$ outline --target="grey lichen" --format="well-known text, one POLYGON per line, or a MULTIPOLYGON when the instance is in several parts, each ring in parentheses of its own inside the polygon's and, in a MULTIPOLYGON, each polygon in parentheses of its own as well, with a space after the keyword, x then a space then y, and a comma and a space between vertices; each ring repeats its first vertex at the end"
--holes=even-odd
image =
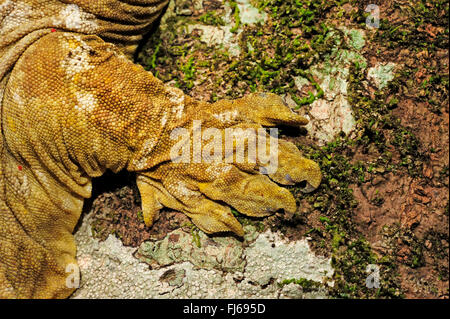
POLYGON ((90 231, 92 219, 92 213, 85 216, 82 224, 75 236, 79 248, 77 254, 81 275, 81 285, 72 298, 311 298, 324 298, 328 296, 325 283, 332 284, 331 279, 333 272, 330 259, 315 255, 310 249, 307 240, 289 242, 283 239, 280 234, 269 231, 258 235, 253 226, 246 226, 247 240, 240 241, 232 237, 210 237, 203 233, 199 232, 201 244, 200 248, 193 242, 191 234, 180 229, 173 231, 160 241, 144 242, 139 248, 125 247, 119 239, 111 235, 104 241, 93 238, 90 231), (280 284, 286 279, 302 277, 325 284, 314 291, 305 292, 301 289, 292 288, 294 293, 280 284))

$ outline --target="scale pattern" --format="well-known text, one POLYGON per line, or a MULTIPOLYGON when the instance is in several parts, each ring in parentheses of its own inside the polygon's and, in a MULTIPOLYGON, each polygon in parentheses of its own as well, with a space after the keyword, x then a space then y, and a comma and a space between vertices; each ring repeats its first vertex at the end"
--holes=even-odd
MULTIPOLYGON (((201 122, 202 128, 213 128, 218 135, 224 137, 228 128, 240 129, 244 137, 266 139, 266 147, 271 148, 269 135, 260 128, 278 125, 303 126, 307 120, 291 111, 278 96, 271 94, 252 94, 237 100, 224 100, 211 104, 195 100, 178 89, 164 84, 130 59, 138 43, 168 2, 161 0, 44 1, 40 0, 0 0, 0 94, 2 135, 0 139, 0 298, 65 298, 75 290, 67 285, 68 267, 75 264, 76 249, 72 233, 81 213, 84 199, 91 196, 91 178, 102 175, 107 169, 117 172, 123 169, 136 173, 145 222, 150 227, 162 206, 185 212, 199 228, 208 233, 231 231, 243 236, 242 227, 232 214, 230 206, 249 216, 267 216, 280 209, 292 212, 296 211, 296 202, 291 193, 277 184, 289 185, 306 180, 306 190, 312 190, 320 185, 321 175, 317 164, 304 158, 292 143, 278 139, 278 170, 261 175, 262 163, 257 160, 253 163, 239 163, 225 153, 216 162, 205 156, 204 161, 176 162, 170 152, 180 142, 170 137, 177 128, 190 132, 184 142, 191 156, 195 158, 195 137, 199 129, 195 124, 201 122)), ((213 144, 204 143, 199 154, 211 154, 203 150, 213 144)), ((249 154, 249 139, 244 144, 244 154, 249 154)), ((238 148, 238 143, 233 143, 233 152, 238 148)), ((222 148, 225 142, 217 141, 222 148)))

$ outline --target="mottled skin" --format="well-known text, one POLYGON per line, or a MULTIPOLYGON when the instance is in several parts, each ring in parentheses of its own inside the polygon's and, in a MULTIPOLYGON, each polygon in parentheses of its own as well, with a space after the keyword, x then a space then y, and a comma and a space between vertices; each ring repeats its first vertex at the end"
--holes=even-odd
POLYGON ((174 128, 185 128, 192 131, 193 120, 201 120, 202 128, 213 127, 223 133, 226 127, 255 128, 270 127, 280 124, 295 126, 305 125, 308 121, 291 111, 278 96, 270 94, 253 94, 235 101, 224 100, 211 104, 194 100, 178 89, 167 86, 127 58, 167 2, 158 0, 122 1, 115 0, 87 1, 0 0, 0 94, 2 134, 0 141, 0 298, 33 298, 67 297, 75 290, 66 286, 66 266, 75 263, 76 249, 72 233, 80 216, 84 199, 91 197, 91 179, 101 175, 108 169, 117 172, 123 169, 136 172, 138 188, 141 194, 145 223, 150 226, 161 208, 166 207, 185 212, 199 228, 208 233, 231 231, 243 236, 242 227, 231 213, 230 206, 249 216, 267 216, 280 209, 290 212, 297 210, 295 200, 291 193, 278 185, 307 181, 307 191, 317 188, 322 178, 316 163, 304 158, 293 144, 279 139, 278 170, 267 176, 259 173, 260 163, 173 163, 169 152, 177 141, 169 137, 174 128), (233 114, 224 118, 219 114, 233 114))

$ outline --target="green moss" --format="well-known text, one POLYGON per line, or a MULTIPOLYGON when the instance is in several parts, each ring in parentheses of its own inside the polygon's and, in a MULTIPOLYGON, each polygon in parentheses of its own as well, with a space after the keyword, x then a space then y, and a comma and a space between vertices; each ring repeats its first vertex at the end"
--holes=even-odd
POLYGON ((301 278, 297 279, 293 278, 291 279, 287 279, 282 281, 279 285, 281 287, 293 283, 301 286, 302 287, 304 292, 307 292, 315 290, 320 287, 322 286, 322 284, 313 280, 310 280, 305 278, 301 278))
POLYGON ((407 48, 412 47, 416 50, 420 50, 426 48, 432 50, 439 48, 448 48, 448 26, 447 22, 449 18, 449 10, 448 1, 444 0, 436 0, 431 4, 427 1, 419 0, 412 6, 406 6, 401 8, 403 14, 409 18, 407 21, 398 22, 397 24, 393 23, 386 19, 381 20, 380 27, 378 31, 376 40, 391 48, 405 47, 407 48), (420 32, 418 29, 428 24, 442 27, 444 32, 432 38, 425 32, 420 32))
POLYGON ((191 89, 194 85, 194 84, 196 69, 193 56, 191 56, 187 61, 186 63, 182 63, 182 62, 178 63, 178 66, 181 71, 183 76, 181 80, 177 78, 177 86, 182 88, 191 89))
POLYGON ((144 220, 143 212, 140 210, 139 212, 138 210, 137 217, 139 221, 143 222, 144 220))
MULTIPOLYGON (((311 68, 327 61, 326 57, 332 56, 336 61, 353 63, 349 71, 347 96, 356 120, 355 138, 351 140, 343 135, 323 147, 298 145, 306 156, 316 161, 322 168, 323 182, 317 191, 304 197, 296 187, 290 188, 297 198, 305 198, 314 210, 320 211, 319 226, 307 225, 306 234, 312 236, 316 245, 331 251, 335 276, 335 286, 331 291, 335 297, 397 298, 402 296, 397 277, 396 259, 392 256, 375 257, 369 244, 356 229, 353 220, 353 213, 358 204, 351 189, 387 172, 405 172, 414 177, 420 176, 424 162, 428 160, 426 154, 422 153, 420 143, 411 130, 401 125, 400 121, 391 114, 403 97, 398 95, 401 90, 414 88, 416 84, 413 80, 416 70, 406 67, 398 71, 388 85, 370 96, 365 85, 367 74, 365 58, 358 51, 364 44, 374 41, 382 48, 409 48, 412 55, 424 48, 431 51, 448 46, 448 5, 438 0, 431 7, 424 1, 418 1, 407 13, 413 23, 390 24, 384 19, 373 37, 366 41, 358 31, 341 31, 331 23, 334 12, 341 18, 340 22, 345 18, 364 27, 367 15, 360 2, 352 1, 352 6, 359 7, 358 11, 348 13, 342 9, 342 4, 349 1, 337 1, 259 0, 254 3, 272 17, 267 23, 252 26, 242 25, 236 1, 229 1, 234 21, 233 32, 241 31, 239 35, 240 57, 231 56, 225 49, 209 48, 200 42, 179 40, 178 24, 187 23, 180 18, 173 18, 170 29, 151 38, 144 65, 164 81, 176 80, 179 86, 186 92, 192 90, 194 79, 201 81, 203 72, 213 83, 211 102, 221 98, 237 98, 251 91, 270 91, 281 95, 289 94, 298 106, 306 105, 323 96, 323 89, 317 84, 318 79, 310 72, 311 68), (380 267, 382 284, 379 290, 365 288, 366 266, 373 263, 380 267), (444 28, 444 32, 430 41, 425 32, 418 32, 417 28, 427 23, 444 28), (313 90, 303 93, 299 92, 293 79, 297 77, 304 77, 313 90), (360 152, 364 157, 364 161, 354 161, 354 152, 360 152), (348 43, 339 39, 349 39, 348 43)), ((438 113, 442 105, 440 97, 448 95, 448 74, 437 73, 422 82, 420 99, 429 103, 433 111, 438 113)), ((412 267, 421 267, 423 260, 422 243, 411 241, 412 253, 406 264, 412 267)), ((198 18, 204 24, 221 25, 220 16, 213 11, 198 18)), ((243 225, 253 224, 263 229, 265 223, 233 213, 243 225)), ((440 181, 448 183, 448 166, 440 173, 440 181)), ((384 200, 378 193, 371 200, 374 205, 382 205, 384 200)))
POLYGON ((230 5, 235 22, 235 25, 229 30, 233 33, 236 33, 238 30, 241 24, 240 13, 240 11, 235 0, 228 0, 229 5, 230 5))
MULTIPOLYGON (((395 80, 403 75, 397 73, 393 82, 384 90, 375 92, 374 99, 365 94, 363 83, 367 75, 365 68, 355 63, 350 69, 348 97, 356 118, 358 137, 353 140, 338 137, 336 140, 321 148, 297 145, 311 158, 318 162, 322 169, 324 176, 321 188, 317 193, 308 196, 308 200, 315 209, 319 209, 323 215, 319 219, 324 225, 323 230, 311 229, 309 233, 322 232, 323 237, 329 238, 333 264, 336 272, 335 276, 336 284, 334 292, 340 297, 403 297, 396 278, 395 259, 386 256, 377 260, 364 238, 355 239, 358 234, 353 227, 350 214, 357 204, 349 187, 350 184, 359 184, 366 181, 366 175, 383 174, 388 171, 406 169, 411 176, 421 175, 423 163, 427 157, 419 151, 420 145, 419 141, 410 130, 402 126, 399 120, 392 116, 391 110, 396 107, 398 100, 395 96, 398 85, 395 80), (368 264, 377 264, 382 270, 382 286, 377 290, 368 289, 362 284, 367 276, 365 271, 368 264), (353 152, 355 146, 374 159, 363 163, 359 162, 351 163, 353 152), (398 153, 400 160, 393 161, 392 148, 398 153), (393 94, 395 97, 386 102, 388 96, 393 94)), ((410 242, 411 254, 408 259, 408 265, 414 268, 421 267, 424 261, 422 244, 410 242)), ((376 191, 371 203, 382 206, 384 200, 376 191)))
MULTIPOLYGON (((332 252, 332 264, 335 271, 335 286, 331 291, 336 297, 397 298, 402 296, 395 274, 397 270, 392 261, 385 259, 378 261, 373 253, 369 244, 358 232, 353 225, 351 214, 358 204, 349 185, 363 183, 366 175, 372 169, 376 175, 376 166, 371 168, 371 163, 351 162, 354 147, 361 141, 352 141, 345 137, 339 137, 323 147, 298 145, 306 156, 318 162, 322 170, 323 176, 322 184, 318 191, 306 197, 312 206, 323 214, 318 219, 323 225, 323 229, 313 228, 308 231, 309 236, 316 234, 329 240, 321 240, 321 247, 328 246, 332 252), (365 286, 365 280, 368 275, 365 270, 369 264, 374 264, 379 266, 382 272, 382 284, 380 289, 370 289, 365 286)), ((292 191, 297 194, 295 186, 292 191)))
MULTIPOLYGON (((145 54, 139 54, 138 61, 164 81, 176 80, 180 88, 188 92, 192 89, 196 71, 212 72, 219 71, 215 87, 219 89, 225 85, 230 89, 218 97, 214 92, 211 96, 211 102, 221 97, 235 98, 241 96, 249 91, 266 91, 282 94, 289 93, 299 106, 311 103, 323 95, 323 91, 312 76, 308 76, 311 85, 316 89, 316 93, 309 92, 302 96, 297 90, 293 78, 305 74, 305 70, 311 65, 320 60, 321 55, 329 53, 334 45, 333 38, 329 36, 330 30, 324 23, 318 23, 334 4, 324 0, 314 2, 310 1, 302 2, 291 1, 255 1, 256 5, 270 14, 272 8, 280 7, 274 15, 273 23, 259 24, 251 26, 241 24, 239 17, 239 9, 235 0, 228 2, 232 10, 235 24, 232 31, 242 30, 239 36, 239 45, 242 51, 238 58, 230 56, 225 50, 214 48, 208 48, 199 41, 192 44, 181 43, 176 41, 181 25, 187 23, 183 17, 173 17, 168 20, 169 29, 163 31, 159 30, 153 35, 144 50, 145 54), (201 52, 205 56, 195 58, 195 69, 190 60, 196 52, 201 52), (291 29, 302 28, 302 37, 298 36, 291 29), (289 19, 297 22, 293 24, 288 22, 289 19), (173 70, 176 65, 178 70, 173 70)), ((197 18, 202 22, 208 24, 220 23, 217 12, 212 11, 197 18)))
MULTIPOLYGON (((244 26, 239 38, 239 43, 243 52, 239 58, 231 62, 222 79, 235 89, 227 93, 231 98, 240 96, 246 91, 267 91, 279 94, 289 93, 299 106, 311 103, 323 95, 323 91, 311 75, 306 75, 311 84, 316 88, 317 93, 314 97, 312 91, 306 96, 299 96, 293 80, 295 76, 305 75, 305 69, 315 61, 317 52, 325 53, 332 49, 332 41, 326 41, 326 36, 330 30, 323 24, 318 26, 309 27, 302 24, 302 28, 307 28, 306 36, 301 38, 293 33, 291 29, 298 26, 278 21, 280 17, 284 16, 288 7, 297 9, 298 3, 291 1, 282 2, 272 1, 270 5, 259 3, 259 7, 267 9, 279 5, 284 9, 275 13, 276 20, 271 24, 251 26, 244 26)), ((294 10, 290 17, 293 21, 302 20, 303 15, 309 15, 301 10, 294 10), (294 12, 296 12, 301 16, 296 16, 294 12)), ((323 7, 309 4, 314 10, 314 20, 321 15, 323 7)))
MULTIPOLYGON (((396 84, 389 85, 386 89, 375 92, 375 99, 360 93, 364 91, 363 81, 366 77, 367 71, 353 65, 350 72, 349 81, 349 95, 348 99, 353 108, 357 124, 359 135, 355 141, 359 145, 363 147, 369 152, 371 147, 381 154, 376 163, 369 163, 373 166, 370 171, 381 171, 383 173, 387 171, 397 170, 403 167, 407 168, 409 174, 414 177, 420 175, 422 171, 423 164, 427 159, 425 154, 421 153, 420 148, 420 143, 416 136, 407 128, 401 125, 400 120, 391 115, 391 109, 396 106, 398 98, 394 97, 389 102, 385 102, 387 98, 388 94, 396 94, 397 89, 396 84), (399 153, 400 161, 392 162, 392 154, 389 150, 393 148, 399 153)), ((397 79, 402 76, 401 71, 395 75, 397 79)))
POLYGON ((199 248, 201 248, 201 242, 200 240, 199 229, 195 226, 191 228, 192 242, 199 248))
POLYGON ((224 26, 225 24, 225 22, 221 16, 215 11, 210 11, 204 14, 199 17, 199 21, 203 22, 204 24, 208 25, 219 26, 217 25, 224 26))

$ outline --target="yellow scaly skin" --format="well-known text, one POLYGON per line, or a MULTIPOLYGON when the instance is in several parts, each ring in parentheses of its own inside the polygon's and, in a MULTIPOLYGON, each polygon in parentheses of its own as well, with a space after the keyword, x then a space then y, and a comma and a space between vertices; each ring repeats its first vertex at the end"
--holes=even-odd
POLYGON ((200 120, 203 128, 214 127, 223 135, 226 128, 256 129, 278 125, 303 126, 307 120, 291 111, 278 96, 271 94, 253 94, 234 101, 224 100, 211 104, 194 100, 178 89, 167 86, 127 58, 167 1, 149 0, 133 1, 133 6, 118 0, 89 1, 85 0, 72 1, 77 8, 63 1, 26 0, 22 1, 0 0, 0 94, 2 134, 0 141, 0 298, 65 298, 75 289, 66 286, 66 267, 75 263, 76 249, 72 232, 80 216, 84 199, 91 196, 91 179, 101 175, 108 169, 117 172, 123 169, 136 172, 145 222, 150 227, 161 208, 166 207, 185 212, 199 228, 208 233, 231 231, 243 236, 242 227, 231 213, 230 206, 249 216, 267 216, 280 209, 292 212, 296 210, 295 199, 289 191, 279 186, 306 181, 309 190, 319 187, 321 174, 317 164, 303 157, 292 143, 279 140, 278 170, 267 176, 259 173, 260 163, 173 163, 169 152, 177 141, 169 137, 174 128, 185 128, 192 133, 194 120, 200 120), (220 114, 233 114, 224 120, 220 114))

